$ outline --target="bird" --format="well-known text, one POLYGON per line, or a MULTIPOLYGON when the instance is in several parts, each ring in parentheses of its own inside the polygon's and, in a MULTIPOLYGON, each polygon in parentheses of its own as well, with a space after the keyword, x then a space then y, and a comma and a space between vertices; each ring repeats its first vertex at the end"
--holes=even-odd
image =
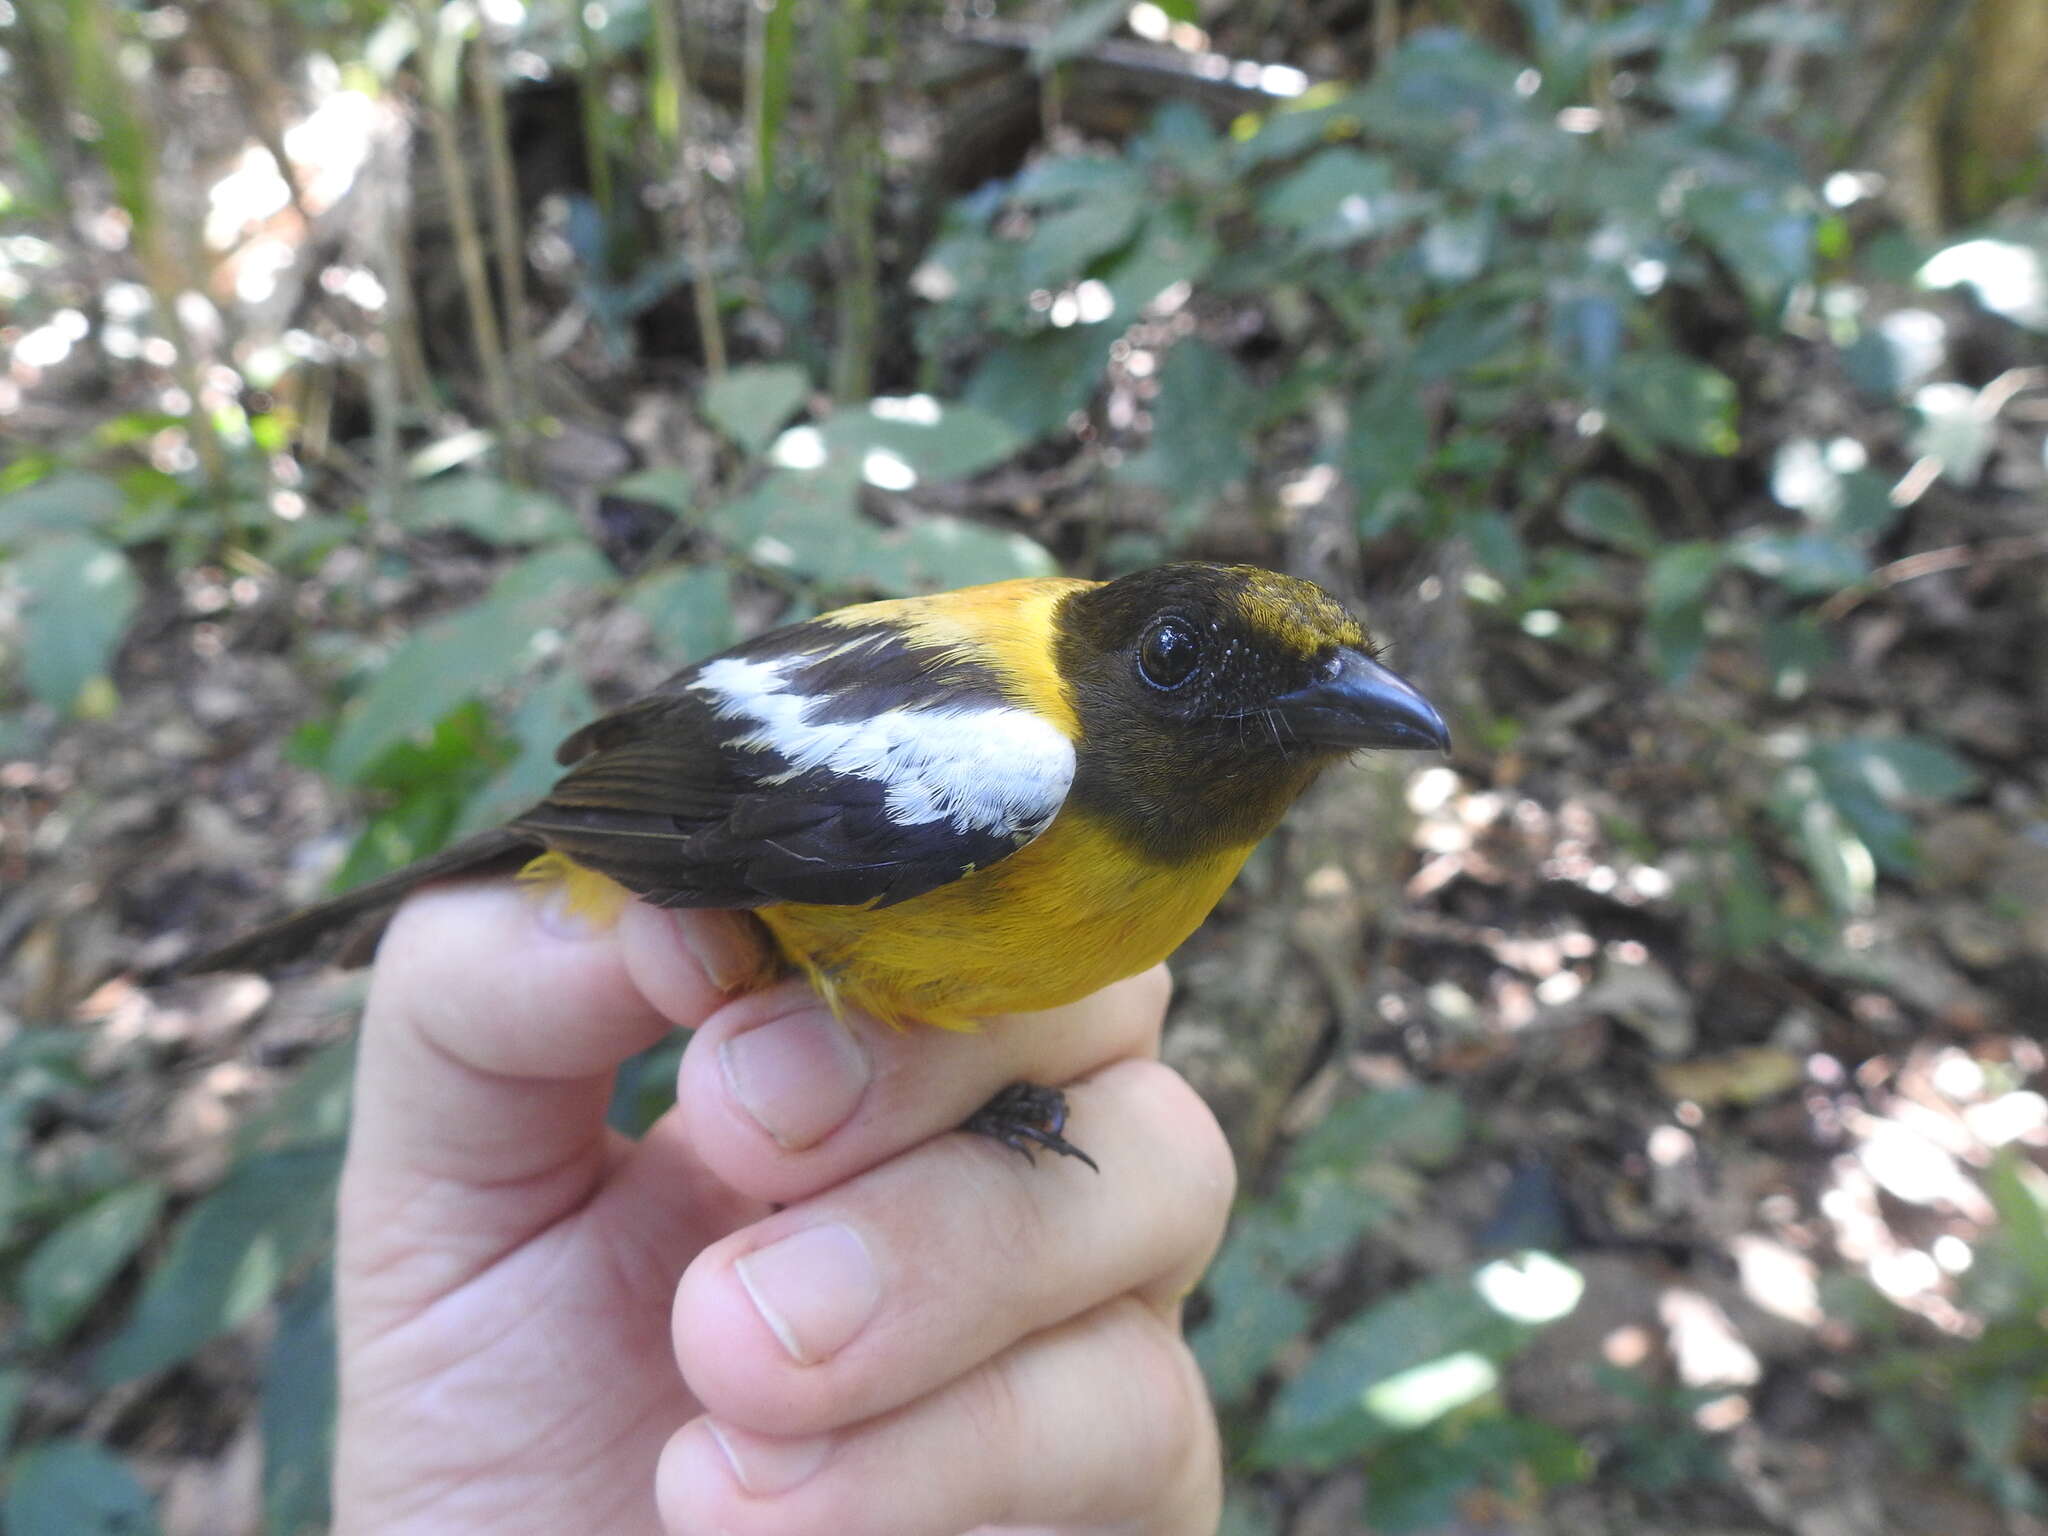
MULTIPOLYGON (((1341 602, 1313 582, 1257 567, 1182 560, 1103 581, 1040 576, 848 606, 763 633, 693 665, 565 738, 556 755, 566 772, 532 808, 400 870, 258 929, 180 967, 186 971, 269 969, 321 950, 336 933, 376 931, 405 894, 429 881, 502 874, 561 889, 570 906, 601 918, 634 897, 662 907, 747 909, 835 1011, 857 1009, 893 1025, 967 1029, 988 1016, 1056 1008, 1164 960, 1205 919, 1258 843, 1325 768, 1364 749, 1450 749, 1445 721, 1418 689, 1381 662, 1381 648, 1341 602)), ((1028 1154, 1035 1146, 1094 1162, 1064 1138, 1065 1104, 1057 1090, 1017 1083, 966 1124, 1028 1154)))

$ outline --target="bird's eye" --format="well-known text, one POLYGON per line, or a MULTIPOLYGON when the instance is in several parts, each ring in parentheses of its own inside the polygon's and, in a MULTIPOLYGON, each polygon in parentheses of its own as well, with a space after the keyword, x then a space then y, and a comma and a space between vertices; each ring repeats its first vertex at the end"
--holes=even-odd
POLYGON ((1193 628, 1184 621, 1176 618, 1162 618, 1152 623, 1141 639, 1138 652, 1139 670, 1145 681, 1154 687, 1163 690, 1177 689, 1194 673, 1200 661, 1201 643, 1193 628))

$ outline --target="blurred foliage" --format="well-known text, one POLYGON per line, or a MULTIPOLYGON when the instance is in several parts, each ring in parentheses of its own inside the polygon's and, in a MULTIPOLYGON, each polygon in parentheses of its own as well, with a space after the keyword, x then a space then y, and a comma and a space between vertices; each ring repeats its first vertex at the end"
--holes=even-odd
MULTIPOLYGON (((67 145, 24 103, 0 188, 7 326, 61 348, 141 314, 181 360, 179 398, 0 464, 0 758, 27 757, 66 723, 115 713, 123 648, 166 572, 308 574, 349 551, 372 586, 418 579, 428 552, 455 550, 486 574, 430 615, 339 603, 298 644, 326 693, 290 749, 368 808, 337 885, 385 872, 519 806, 551 779, 553 743, 597 709, 572 640, 590 614, 630 610, 673 663, 841 600, 1051 572, 1057 561, 1030 522, 931 495, 1062 452, 1095 495, 1155 508, 1060 552, 1109 573, 1195 548, 1226 506, 1273 530, 1303 495, 1341 486, 1345 533, 1375 559, 1440 548, 1475 621, 1597 663, 1625 687, 1683 698, 1716 647, 1794 701, 1839 644, 1827 616, 1869 594, 1904 504, 1878 444, 1777 433, 1744 406, 1757 344, 1811 344, 1855 381, 1908 456, 1960 488, 1979 480, 1995 404, 1828 296, 1900 255, 1819 192, 1822 131, 1783 76, 1851 68, 1840 20, 1806 6, 1522 2, 1486 35, 1416 25, 1363 81, 1320 81, 1229 115, 1170 99, 1119 146, 1068 137, 944 206, 933 241, 898 275, 871 248, 885 195, 862 95, 801 111, 802 50, 820 48, 831 83, 892 68, 891 43, 778 3, 750 8, 735 195, 704 191, 697 115, 665 93, 648 123, 618 107, 635 80, 676 79, 666 8, 538 3, 501 28, 462 4, 277 7, 291 45, 363 91, 462 116, 461 50, 575 82, 583 176, 556 208, 557 276, 610 359, 631 359, 648 318, 686 293, 707 369, 693 404, 709 450, 613 475, 600 494, 658 529, 638 547, 605 538, 588 508, 523 476, 522 452, 548 433, 527 335, 478 346, 471 413, 452 409, 458 385, 374 425, 378 464, 342 466, 306 497, 309 427, 279 348, 245 350, 234 390, 199 377, 149 134, 130 98, 166 50, 158 10, 104 0, 9 11, 10 55, 43 60, 50 101, 97 124, 91 141, 67 145), (134 235, 137 272, 118 311, 55 283, 72 163, 90 166, 134 235), (1701 492, 1703 468, 1756 450, 1769 495, 1732 508, 1701 492)), ((1285 1151, 1211 1270, 1195 1341, 1244 1475, 1362 1466, 1374 1530, 1440 1527, 1477 1491, 1520 1499, 1591 1475, 1581 1439, 1506 1406, 1503 1370, 1580 1297, 1571 1265, 1531 1250, 1360 1296, 1328 1283, 1476 1132, 1451 1093, 1407 1088, 1349 1098, 1285 1151)), ((31 1376, 90 1343, 89 1378, 104 1386, 162 1373, 280 1300, 264 1370, 265 1518, 280 1533, 321 1524, 333 1389, 325 1224, 345 1116, 348 1052, 317 1056, 210 1195, 167 1215, 162 1181, 97 1144, 73 1159, 29 1155, 43 1107, 99 1091, 79 1034, 43 1019, 0 1048, 0 1286, 10 1304, 0 1420, 11 1437, 31 1376)), ((1726 734, 1731 781, 1759 787, 1676 894, 1705 948, 1849 966, 1842 933, 1918 866, 1917 815, 1977 791, 1976 771, 1936 739, 1892 730, 1726 734)), ((1858 1380, 1903 1456, 1966 1456, 1970 1474, 2011 1509, 2044 1509, 2022 1442, 2048 1376, 2048 1198, 2033 1166, 2007 1157, 1985 1179, 1997 1218, 1965 1280, 1981 1335, 1930 1344, 1874 1294, 1841 1302, 1883 1347, 1858 1380)), ((148 1501, 126 1466, 94 1441, 53 1434, 13 1448, 0 1518, 9 1534, 152 1529, 148 1501)), ((2047 331, 2048 223, 1967 231, 1903 263, 1930 291, 1963 287, 2016 332, 2047 331)), ((1643 1412, 1605 1465, 1649 1492, 1718 1474, 1694 1398, 1610 1373, 1643 1412)), ((1032 67, 1058 73, 1124 24, 1128 6, 1091 3, 1039 17, 1032 67)), ((663 1108, 676 1046, 622 1075, 613 1120, 638 1129, 663 1108)), ((1529 723, 1467 707, 1460 734, 1509 750, 1529 723)), ((458 274, 478 315, 511 301, 479 265, 458 274)), ((1271 1529, 1257 1499, 1239 1489, 1231 1529, 1271 1529)), ((383 310, 379 357, 405 346, 396 306, 383 310)))

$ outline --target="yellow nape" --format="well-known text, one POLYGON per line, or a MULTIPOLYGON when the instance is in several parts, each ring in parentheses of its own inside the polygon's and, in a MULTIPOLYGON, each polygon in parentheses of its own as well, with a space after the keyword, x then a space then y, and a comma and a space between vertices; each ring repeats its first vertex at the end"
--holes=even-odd
POLYGON ((544 897, 560 889, 565 912, 574 917, 583 918, 602 928, 615 923, 632 895, 624 886, 598 871, 583 866, 562 853, 551 850, 536 856, 520 869, 516 878, 544 897))

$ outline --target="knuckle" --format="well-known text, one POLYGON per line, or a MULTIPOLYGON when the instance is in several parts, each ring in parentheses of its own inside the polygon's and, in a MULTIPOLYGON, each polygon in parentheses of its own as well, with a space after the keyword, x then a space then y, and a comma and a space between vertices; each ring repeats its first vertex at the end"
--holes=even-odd
POLYGON ((1155 1062, 1137 1063, 1136 1085, 1152 1136, 1172 1150, 1171 1166, 1179 1170, 1195 1207, 1218 1238, 1236 1195, 1238 1174, 1232 1150, 1212 1110, 1182 1075, 1171 1068, 1155 1062))

